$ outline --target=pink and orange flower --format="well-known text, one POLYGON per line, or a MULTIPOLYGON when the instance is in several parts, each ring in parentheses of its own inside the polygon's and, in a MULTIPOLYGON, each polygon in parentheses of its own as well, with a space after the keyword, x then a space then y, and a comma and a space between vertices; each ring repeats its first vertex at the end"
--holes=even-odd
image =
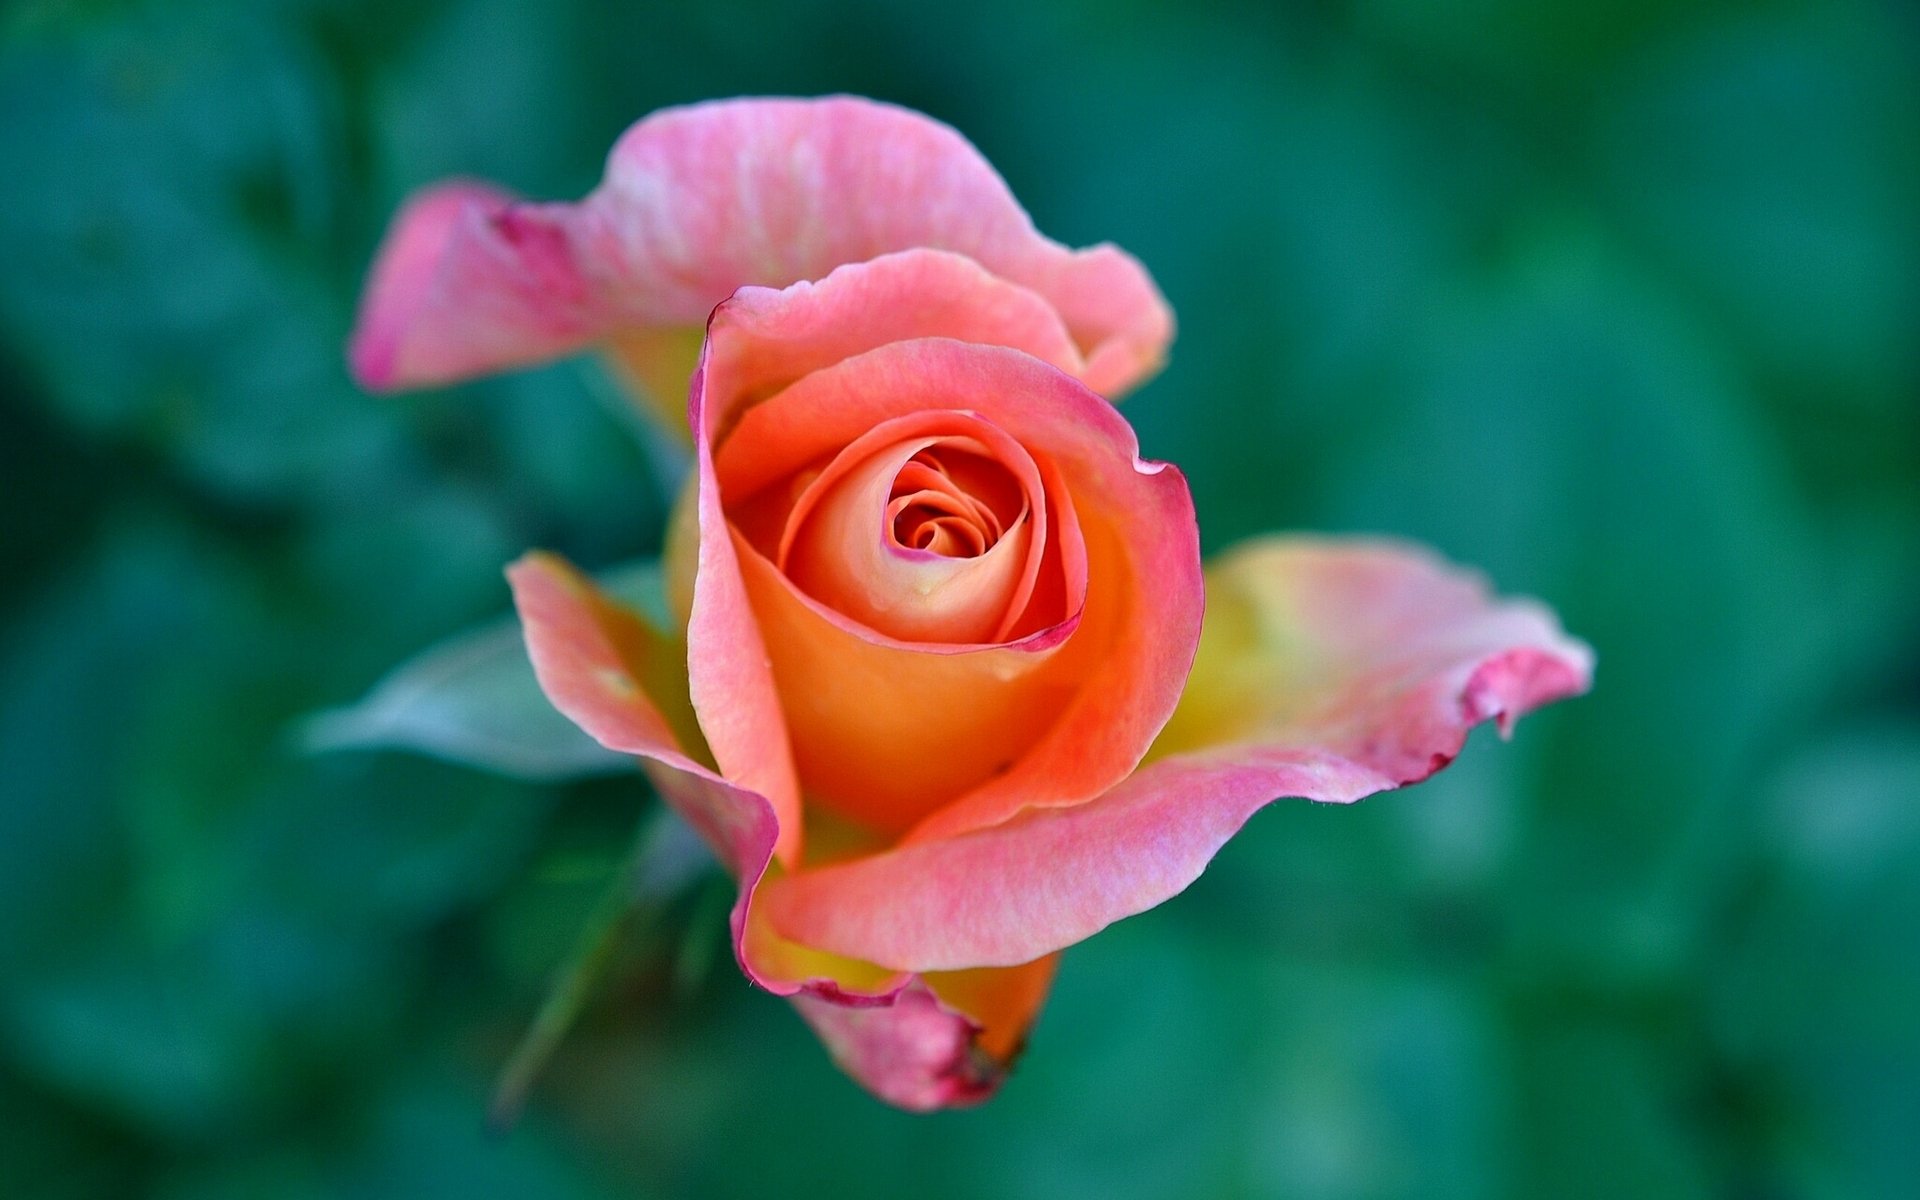
POLYGON ((532 553, 508 571, 533 665, 550 702, 608 749, 631 755, 740 882, 731 928, 740 968, 758 985, 791 999, 845 1070, 886 1101, 918 1110, 979 1101, 998 1086, 1044 1002, 1062 949, 1182 891, 1254 811, 1281 796, 1342 803, 1424 779, 1452 759, 1475 723, 1499 723, 1588 687, 1593 656, 1536 603, 1495 599, 1481 581, 1416 548, 1388 543, 1269 536, 1225 552, 1203 572, 1193 505, 1179 470, 1147 459, 1113 401, 1160 369, 1174 330, 1170 309, 1139 262, 1111 245, 1073 251, 1040 235, 990 165, 953 130, 909 111, 853 98, 731 101, 665 111, 639 122, 614 147, 603 184, 579 204, 526 204, 484 184, 448 183, 415 197, 399 216, 376 261, 349 356, 358 380, 378 390, 435 385, 597 346, 691 440, 696 469, 670 534, 666 570, 675 621, 658 629, 556 556, 532 553))

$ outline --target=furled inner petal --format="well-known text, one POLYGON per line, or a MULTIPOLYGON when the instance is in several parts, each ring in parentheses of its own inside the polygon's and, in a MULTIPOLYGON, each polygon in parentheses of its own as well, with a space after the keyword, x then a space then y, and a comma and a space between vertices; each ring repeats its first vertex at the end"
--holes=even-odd
POLYGON ((1000 643, 1027 618, 1048 544, 1048 513, 1041 472, 1025 450, 986 421, 960 412, 930 412, 883 423, 848 445, 823 470, 802 479, 773 557, 777 565, 799 588, 821 604, 886 636, 906 641, 972 644, 1000 643))
MULTIPOLYGON (((746 293, 716 310, 695 398, 696 412, 731 411, 730 421, 702 416, 728 536, 756 622, 738 634, 770 667, 798 777, 808 800, 874 832, 923 841, 996 825, 1026 808, 1070 806, 1099 795, 1132 769, 1177 702, 1200 633, 1201 595, 1197 533, 1184 480, 1173 467, 1139 460, 1137 440, 1112 405, 1043 360, 1010 348, 937 336, 887 343, 789 381, 787 370, 746 371, 770 345, 789 358, 822 322, 812 306, 830 297, 825 284, 768 297, 746 293), (883 634, 806 594, 776 563, 778 543, 797 494, 846 447, 887 421, 954 411, 977 417, 1017 439, 1042 474, 1050 534, 1027 613, 999 645, 906 642, 883 634)), ((694 691, 703 726, 725 726, 730 712, 694 691)), ((902 257, 865 265, 876 275, 925 266, 902 257)), ((715 523, 703 527, 703 553, 719 559, 715 523)))
POLYGON ((886 509, 886 534, 892 545, 903 550, 925 551, 944 558, 976 558, 996 546, 1009 527, 1025 519, 1025 505, 1001 467, 963 442, 935 443, 914 454, 895 477, 886 509), (1008 505, 994 502, 996 492, 1020 507, 1009 516, 1003 514, 1008 505))

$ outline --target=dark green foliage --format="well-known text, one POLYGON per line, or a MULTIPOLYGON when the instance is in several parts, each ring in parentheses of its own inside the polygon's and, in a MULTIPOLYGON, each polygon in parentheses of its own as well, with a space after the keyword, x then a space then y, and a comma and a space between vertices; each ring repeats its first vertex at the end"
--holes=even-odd
POLYGON ((1920 23, 1897 3, 1100 3, 600 4, 584 0, 17 0, 0 7, 0 1038, 0 1196, 42 1198, 769 1196, 1848 1197, 1912 1195, 1920 1165, 1920 23), (1148 449, 1189 473, 1210 548, 1267 528, 1383 531, 1422 539, 1554 604, 1601 655, 1595 694, 1527 720, 1511 746, 1484 737, 1432 784, 1348 809, 1281 806, 1260 816, 1186 896, 1072 951, 1022 1070, 987 1109, 926 1119, 886 1111, 841 1077, 785 1004, 751 992, 726 960, 722 893, 696 889, 640 924, 508 1138, 483 1138, 488 1092, 652 802, 636 777, 537 787, 389 752, 300 757, 298 719, 356 699, 405 656, 505 610, 501 565, 536 544, 598 569, 658 550, 668 467, 613 416, 600 368, 583 361, 401 400, 360 395, 339 353, 374 239, 408 189, 456 172, 559 198, 585 191, 619 129, 660 104, 731 94, 845 90, 899 100, 956 123, 998 164, 1048 233, 1138 252, 1170 293, 1183 329, 1168 373, 1127 404, 1148 449))

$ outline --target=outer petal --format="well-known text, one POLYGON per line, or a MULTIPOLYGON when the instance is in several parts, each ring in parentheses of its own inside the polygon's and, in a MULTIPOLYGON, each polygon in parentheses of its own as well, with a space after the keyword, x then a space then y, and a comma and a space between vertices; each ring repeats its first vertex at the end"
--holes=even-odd
POLYGON ((558 557, 532 553, 508 569, 537 679, 553 705, 608 749, 643 757, 650 777, 667 800, 695 828, 742 885, 732 919, 735 947, 743 971, 758 984, 785 995, 803 986, 818 986, 839 995, 859 993, 870 999, 896 992, 905 978, 809 952, 774 933, 753 912, 754 891, 772 868, 785 817, 770 799, 717 773, 701 754, 688 752, 689 736, 675 730, 693 728, 684 683, 684 654, 652 631, 637 616, 606 597, 587 579, 558 557), (677 708, 686 715, 676 722, 666 715, 677 708))
MULTIPOLYGON (((801 282, 783 289, 744 287, 712 312, 704 354, 705 384, 702 396, 709 438, 717 440, 731 432, 742 411, 810 374, 890 343, 933 337, 1017 349, 1078 379, 1086 365, 1058 313, 1039 294, 991 275, 974 261, 943 251, 911 250, 839 267, 817 282, 801 282)), ((731 446, 722 462, 729 494, 744 495, 780 477, 807 459, 840 447, 814 436, 804 442, 763 440, 731 446), (772 449, 773 458, 749 452, 755 445, 772 449)))
POLYGON ((905 989, 890 1008, 878 1009, 838 1005, 806 995, 795 996, 794 1003, 843 1069, 884 1100, 903 1108, 920 1111, 978 1103, 991 1095, 1024 1045, 1025 1036, 1052 982, 1057 956, 1019 966, 930 977, 905 989))
POLYGON ((778 881, 766 893, 771 920, 790 937, 903 970, 933 970, 1025 961, 1083 939, 1117 919, 1145 910, 1182 891, 1253 812, 1279 796, 1343 803, 1423 779, 1454 758, 1472 725, 1494 718, 1503 730, 1534 707, 1584 691, 1591 677, 1592 651, 1564 635, 1549 611, 1529 601, 1495 601, 1480 581, 1413 549, 1381 544, 1264 539, 1231 551, 1209 572, 1209 621, 1192 682, 1155 762, 1096 800, 1074 808, 1032 812, 992 828, 919 844, 778 881))
POLYGON ((737 958, 749 979, 791 999, 818 1031, 842 1067, 883 1098, 906 1107, 930 1108, 985 1099, 1004 1075, 1045 997, 1055 965, 1052 957, 1004 970, 956 973, 914 978, 808 949, 779 936, 755 910, 755 892, 771 870, 779 825, 767 799, 724 780, 687 749, 675 726, 688 727, 684 697, 672 696, 678 664, 672 646, 561 560, 547 555, 529 555, 509 571, 540 685, 559 709, 610 749, 641 756, 661 793, 700 833, 742 885, 731 919, 737 958))
POLYGON ((375 265, 352 354, 356 376, 369 388, 395 388, 433 384, 567 353, 610 336, 645 329, 698 326, 715 305, 746 284, 778 287, 824 276, 835 267, 918 246, 952 250, 1041 295, 1061 314, 1088 364, 1087 381, 1105 395, 1120 393, 1158 370, 1172 336, 1172 313, 1139 262, 1110 245, 1075 252, 1039 234, 992 167, 951 128, 908 110, 855 98, 732 100, 661 111, 637 123, 615 144, 602 185, 579 204, 514 205, 501 193, 434 191, 402 212, 375 265))
POLYGON ((587 289, 575 275, 571 253, 550 238, 522 240, 515 217, 517 197, 481 182, 455 180, 425 189, 410 197, 392 223, 375 258, 349 347, 349 364, 356 379, 370 390, 438 383, 473 373, 472 363, 530 361, 580 344, 587 324, 579 304, 587 289))
MULTIPOLYGON (((633 613, 608 598, 573 567, 553 555, 535 553, 514 564, 507 570, 539 685, 556 707, 608 749, 639 756, 673 775, 659 774, 678 810, 697 829, 732 873, 751 884, 765 871, 778 833, 778 815, 766 798, 727 781, 714 771, 700 747, 688 748, 687 721, 669 721, 667 710, 687 705, 683 684, 677 702, 671 696, 673 673, 680 667, 676 650, 633 613)), ((737 923, 744 923, 744 912, 736 912, 737 923)))

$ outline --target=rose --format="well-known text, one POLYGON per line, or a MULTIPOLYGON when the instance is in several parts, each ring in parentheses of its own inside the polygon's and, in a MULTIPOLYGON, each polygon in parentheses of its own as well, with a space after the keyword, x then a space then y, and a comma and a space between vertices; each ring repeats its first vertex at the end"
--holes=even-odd
POLYGON ((712 311, 687 405, 698 476, 677 518, 667 557, 679 628, 657 632, 556 557, 534 554, 509 570, 534 667, 552 703, 610 749, 639 756, 662 794, 699 830, 741 883, 732 932, 743 971, 793 1000, 845 1068, 890 1102, 923 1109, 982 1098, 995 1087, 1043 1002, 1060 949, 1182 890, 1254 809, 1281 795, 1342 802, 1423 778, 1452 758, 1470 727, 1584 689, 1591 656, 1536 605, 1492 601, 1483 586, 1411 548, 1271 538, 1227 554, 1202 581, 1191 502, 1176 470, 1140 460, 1131 430, 1105 399, 1158 366, 1172 323, 1144 271, 1111 248, 1072 253, 1038 236, 985 162, 951 131, 893 108, 836 100, 715 104, 649 118, 620 141, 603 187, 579 206, 507 206, 466 184, 411 205, 377 264, 353 361, 378 385, 431 381, 602 342, 661 393, 670 327, 712 311))
POLYGON ((1101 794, 1131 771, 1176 703, 1199 635, 1202 595, 1196 531, 1185 485, 1175 471, 1140 463, 1131 433, 1114 408, 1067 373, 1084 365, 1051 306, 956 256, 919 249, 855 264, 783 292, 746 287, 715 311, 690 405, 699 469, 694 538, 670 557, 670 574, 688 612, 685 657, 650 641, 560 562, 536 557, 511 572, 535 664, 554 703, 606 745, 669 764, 654 777, 747 880, 735 928, 743 968, 766 988, 802 996, 803 1010, 877 1091, 907 1105, 952 1102, 985 1089, 1022 1035, 1054 966, 1048 949, 952 981, 910 965, 844 960, 787 937, 757 897, 849 853, 936 843, 999 823, 1034 805, 1080 803, 1101 794), (641 685, 658 661, 686 668, 691 702, 715 769, 699 772, 650 711, 641 685), (904 1037, 900 1022, 915 1011, 940 1035, 933 1062, 904 1037), (890 1000, 897 1012, 883 1021, 844 1004, 890 1000), (976 1033, 927 1001, 955 1008, 980 1027, 976 1033))
MULTIPOLYGON (((1112 395, 1157 368, 1171 334, 1171 314, 1139 264, 1108 246, 1073 253, 1039 236, 997 176, 956 133, 908 112, 854 100, 710 105, 657 115, 626 134, 610 158, 607 181, 581 205, 522 205, 481 184, 450 184, 422 194, 403 213, 378 260, 350 355, 358 377, 372 388, 434 383, 599 342, 658 399, 686 390, 688 367, 674 365, 714 306, 744 284, 820 279, 841 263, 860 264, 786 298, 737 296, 716 326, 703 383, 699 571, 687 571, 690 652, 658 645, 599 597, 588 601, 597 619, 620 624, 626 667, 599 665, 603 682, 644 656, 654 708, 678 712, 672 737, 650 716, 651 740, 588 725, 611 745, 722 767, 715 777, 655 775, 747 883, 736 925, 748 974, 779 991, 900 996, 904 979, 789 947, 746 907, 768 855, 713 826, 713 805, 735 804, 723 823, 750 827, 771 807, 780 870, 795 874, 803 862, 801 782, 809 789, 814 822, 891 838, 965 792, 978 823, 1053 793, 1061 803, 1095 795, 1131 769, 1176 701, 1199 627, 1200 584, 1191 510, 1176 472, 1142 471, 1124 421, 1061 369, 1112 395), (950 402, 892 415, 892 432, 919 440, 905 457, 935 485, 897 515, 932 541, 980 537, 979 554, 924 553, 913 569, 940 603, 860 609, 861 579, 833 549, 847 531, 853 483, 819 488, 786 547, 766 538, 739 556, 729 543, 739 517, 720 483, 757 466, 743 458, 794 444, 790 434, 763 432, 772 404, 733 425, 742 399, 867 350, 933 335, 956 340, 865 363, 947 386, 950 402), (876 708, 861 694, 829 712, 818 678, 851 647, 875 687, 904 671, 912 693, 876 708), (1049 406, 988 418, 950 412, 991 381, 1049 406), (823 644, 820 603, 828 615, 883 627, 897 646, 858 637, 823 644), (926 723, 935 709, 948 750, 935 758, 901 732, 926 723), (763 638, 754 616, 781 602, 780 581, 802 585, 774 613, 787 635, 763 638), (751 797, 686 797, 690 779, 735 785, 751 797), (1039 737, 1069 700, 1074 715, 1039 737), (1027 441, 1060 443, 1035 460, 1027 441), (661 697, 690 687, 697 704, 661 697), (754 661, 772 652, 777 673, 754 661)), ((976 1040, 1004 1058, 1031 1012, 1001 1018, 983 1006, 997 988, 1037 1004, 1052 966, 1046 955, 1024 971, 938 980, 947 1004, 971 986, 978 1040, 949 1014, 923 1022, 957 1047, 976 1040)), ((578 718, 541 605, 558 594, 591 597, 586 584, 553 559, 533 559, 513 572, 535 657, 559 706, 578 718)), ((943 1063, 893 1064, 868 1080, 902 1102, 954 1099, 967 1084, 943 1063)), ((844 1056, 860 1056, 849 1031, 906 1028, 913 1001, 893 1003, 888 1021, 810 1008, 844 1056)), ((873 486, 879 459, 847 466, 873 486)))

